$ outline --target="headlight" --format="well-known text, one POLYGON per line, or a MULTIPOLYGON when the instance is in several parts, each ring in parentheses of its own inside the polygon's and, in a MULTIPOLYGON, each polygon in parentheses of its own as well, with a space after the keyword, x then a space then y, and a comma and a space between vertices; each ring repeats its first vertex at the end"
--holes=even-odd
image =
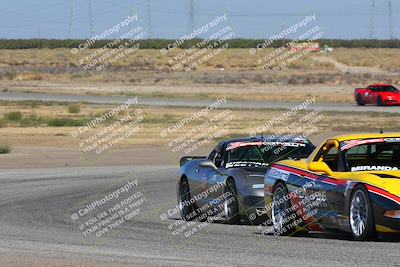
POLYGON ((387 210, 389 211, 385 211, 384 216, 387 217, 391 218, 400 219, 400 210, 387 210))

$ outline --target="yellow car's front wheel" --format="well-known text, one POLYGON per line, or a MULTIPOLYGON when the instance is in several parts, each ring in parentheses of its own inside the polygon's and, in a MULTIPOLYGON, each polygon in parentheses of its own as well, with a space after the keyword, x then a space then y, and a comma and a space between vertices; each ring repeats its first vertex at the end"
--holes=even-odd
POLYGON ((364 186, 358 185, 354 190, 350 202, 349 217, 349 221, 352 234, 355 240, 359 240, 360 241, 370 239, 375 236, 375 230, 373 214, 371 202, 367 191, 364 186))

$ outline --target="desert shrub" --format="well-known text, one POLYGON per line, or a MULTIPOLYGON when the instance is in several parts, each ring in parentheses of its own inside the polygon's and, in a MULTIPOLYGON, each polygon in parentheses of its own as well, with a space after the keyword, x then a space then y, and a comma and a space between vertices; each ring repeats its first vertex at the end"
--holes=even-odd
POLYGON ((75 126, 82 126, 86 123, 84 121, 72 119, 66 118, 53 118, 55 119, 51 119, 47 122, 48 126, 57 127, 75 126))
POLYGON ((0 147, 0 154, 7 154, 11 152, 11 148, 10 145, 6 144, 1 144, 0 147))
POLYGON ((28 116, 26 116, 22 118, 19 122, 19 126, 22 127, 34 127, 39 126, 46 123, 45 119, 44 119, 41 117, 39 117, 34 114, 28 116))
POLYGON ((22 113, 19 111, 15 111, 17 112, 13 112, 5 113, 4 115, 4 119, 8 120, 9 121, 20 121, 22 118, 22 113))
POLYGON ((80 105, 78 104, 72 104, 68 106, 68 112, 71 113, 79 113, 80 111, 80 105))

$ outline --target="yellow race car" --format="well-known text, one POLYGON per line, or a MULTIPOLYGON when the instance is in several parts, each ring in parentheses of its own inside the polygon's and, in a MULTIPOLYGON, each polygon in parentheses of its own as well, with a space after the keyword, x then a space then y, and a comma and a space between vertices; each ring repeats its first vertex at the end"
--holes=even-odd
POLYGON ((351 233, 356 240, 363 240, 375 238, 377 233, 400 233, 400 132, 391 134, 361 134, 332 137, 324 142, 305 160, 284 160, 273 164, 266 174, 264 182, 266 213, 270 219, 266 224, 274 234, 283 235, 289 235, 299 230, 314 231, 345 231, 351 233))

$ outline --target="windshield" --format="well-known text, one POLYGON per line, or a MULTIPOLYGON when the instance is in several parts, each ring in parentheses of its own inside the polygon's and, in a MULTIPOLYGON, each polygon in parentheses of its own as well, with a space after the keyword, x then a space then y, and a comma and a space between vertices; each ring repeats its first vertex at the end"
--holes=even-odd
POLYGON ((245 143, 242 142, 230 144, 227 149, 227 160, 226 167, 242 167, 247 166, 262 167, 266 167, 277 161, 285 159, 306 158, 314 150, 314 146, 308 143, 282 142, 261 142, 245 143))
POLYGON ((373 91, 376 92, 398 92, 398 89, 393 86, 377 86, 373 88, 373 91))
POLYGON ((341 149, 344 153, 345 165, 347 171, 377 171, 398 170, 400 167, 400 138, 382 138, 378 139, 352 140, 353 141, 342 142, 341 149))

